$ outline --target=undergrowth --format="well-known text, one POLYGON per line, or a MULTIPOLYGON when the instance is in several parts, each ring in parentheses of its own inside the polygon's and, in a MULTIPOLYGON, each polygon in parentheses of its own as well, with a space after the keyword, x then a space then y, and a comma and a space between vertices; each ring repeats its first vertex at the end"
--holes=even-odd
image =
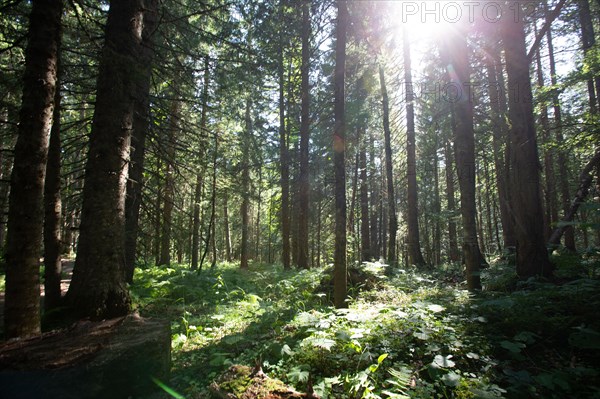
POLYGON ((355 280, 348 309, 337 310, 331 307, 327 272, 323 270, 286 271, 279 267, 253 264, 250 271, 240 270, 237 264, 225 263, 212 270, 192 272, 182 265, 165 268, 150 267, 136 272, 133 296, 141 315, 170 318, 172 325, 173 371, 169 386, 186 398, 207 398, 207 386, 232 364, 261 365, 264 371, 301 391, 312 389, 323 398, 600 398, 600 385, 597 381, 600 356, 600 326, 596 311, 600 306, 600 285, 594 260, 557 257, 559 284, 534 280, 519 282, 514 277, 514 268, 496 261, 481 275, 486 289, 474 296, 463 289, 460 266, 451 264, 428 276, 413 270, 398 270, 386 273, 382 264, 368 264, 358 269, 369 278, 355 280))

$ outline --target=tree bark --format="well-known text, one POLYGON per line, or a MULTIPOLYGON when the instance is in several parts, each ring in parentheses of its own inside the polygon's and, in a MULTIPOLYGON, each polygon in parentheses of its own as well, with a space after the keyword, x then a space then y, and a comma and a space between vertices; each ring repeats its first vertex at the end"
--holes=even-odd
POLYGON ((250 145, 252 132, 251 103, 250 97, 246 101, 245 121, 246 125, 244 132, 242 154, 242 180, 241 184, 242 194, 242 204, 240 209, 241 215, 241 223, 242 227, 241 244, 240 267, 243 269, 248 269, 249 265, 248 243, 249 215, 250 191, 249 158, 250 145))
POLYGON ((142 36, 142 44, 138 67, 139 71, 135 101, 133 128, 131 143, 131 160, 129 166, 125 205, 125 249, 126 281, 132 284, 137 254, 137 241, 139 230, 139 220, 142 197, 144 163, 145 155, 145 143, 150 121, 150 91, 154 53, 153 35, 158 23, 158 0, 146 0, 144 14, 144 26, 142 36))
MULTIPOLYGON (((284 44, 282 39, 280 42, 278 68, 279 90, 279 126, 280 148, 280 170, 281 178, 280 182, 281 186, 281 202, 280 217, 282 244, 282 261, 284 269, 290 269, 290 217, 289 212, 290 208, 289 197, 289 163, 288 142, 286 138, 285 96, 284 93, 285 89, 283 53, 284 44)), ((279 11, 281 21, 283 21, 284 0, 280 0, 279 11)), ((282 26, 282 30, 279 37, 283 39, 283 30, 286 28, 282 26)))
POLYGON ((366 262, 371 261, 372 257, 369 223, 369 184, 367 176, 367 160, 364 140, 360 152, 360 176, 361 184, 360 193, 361 215, 361 258, 362 262, 366 262))
MULTIPOLYGON (((44 190, 44 278, 44 310, 48 311, 57 308, 61 305, 61 281, 62 265, 61 260, 62 212, 61 189, 61 102, 60 85, 57 83, 54 102, 53 121, 50 136, 44 190)), ((57 63, 57 81, 60 82, 60 54, 57 63)))
POLYGON ((454 164, 454 160, 452 148, 452 143, 448 141, 445 145, 445 166, 446 180, 446 193, 447 209, 450 216, 448 220, 449 253, 448 254, 449 260, 453 262, 460 260, 460 254, 458 246, 457 232, 457 228, 454 216, 456 210, 455 193, 454 164))
POLYGON ((165 169, 165 182, 163 198, 162 223, 160 250, 160 257, 158 265, 164 265, 169 266, 171 263, 171 236, 172 231, 175 188, 175 156, 176 138, 181 110, 181 104, 179 100, 173 100, 170 112, 170 119, 168 129, 168 141, 166 150, 165 169))
POLYGON ((202 269, 203 264, 210 247, 212 246, 213 252, 213 263, 211 263, 211 268, 216 267, 216 251, 214 237, 214 232, 216 212, 216 203, 217 181, 217 171, 218 149, 218 135, 215 133, 212 172, 213 172, 212 179, 211 211, 207 232, 206 245, 200 263, 200 269, 202 269))
MULTIPOLYGON (((203 147, 199 150, 198 159, 198 170, 196 176, 196 180, 194 194, 192 233, 191 266, 191 270, 197 270, 198 266, 198 262, 200 235, 200 206, 203 174, 200 166, 205 152, 203 147)), ((207 118, 208 98, 209 74, 209 59, 207 55, 205 59, 204 78, 202 96, 202 107, 200 125, 202 134, 206 133, 207 118)))
POLYGON ((135 68, 142 40, 143 8, 140 0, 124 0, 111 3, 105 33, 106 37, 101 60, 97 87, 96 104, 90 139, 90 143, 83 194, 83 200, 79 243, 72 281, 67 296, 68 301, 78 316, 94 319, 114 318, 129 313, 130 299, 125 279, 124 248, 125 194, 134 108, 134 97, 137 72, 135 68))
POLYGON ((62 1, 33 1, 30 17, 27 46, 25 56, 25 71, 23 79, 23 92, 17 142, 15 147, 9 203, 6 260, 6 283, 4 325, 7 338, 35 336, 40 334, 40 299, 39 260, 44 216, 42 202, 50 133, 57 81, 62 1))
POLYGON ((372 255, 377 261, 380 257, 379 232, 380 196, 379 185, 380 184, 377 178, 377 170, 375 160, 375 151, 374 138, 370 137, 369 156, 370 164, 371 200, 371 210, 370 231, 371 237, 370 241, 371 245, 372 255))
POLYGON ((334 260, 334 305, 338 308, 346 307, 347 283, 346 249, 347 245, 346 236, 346 220, 347 216, 346 201, 345 150, 346 117, 345 112, 345 77, 346 55, 347 27, 349 18, 346 0, 337 0, 337 6, 338 12, 336 30, 335 64, 334 75, 334 114, 335 122, 333 142, 334 156, 335 188, 334 192, 335 202, 335 237, 334 260))
POLYGON ((298 268, 305 269, 309 268, 308 233, 309 207, 310 195, 309 172, 309 149, 310 119, 309 108, 310 104, 309 83, 310 55, 310 2, 302 1, 302 54, 301 77, 301 114, 300 137, 300 151, 299 158, 300 164, 298 182, 298 259, 298 268))
POLYGON ((405 98, 407 133, 407 170, 408 192, 407 198, 408 204, 408 250, 409 264, 419 267, 425 266, 425 261, 421 251, 419 227, 418 216, 418 192, 416 170, 416 150, 415 127, 414 104, 414 96, 412 82, 412 67, 408 32, 405 28, 403 35, 404 72, 405 78, 405 98))
MULTIPOLYGON (((524 27, 521 18, 505 18, 503 22, 502 37, 505 49, 506 65, 509 93, 509 110, 511 147, 511 166, 510 181, 513 188, 511 195, 512 210, 515 218, 515 232, 517 247, 516 265, 517 273, 521 278, 539 275, 548 276, 552 275, 552 265, 549 260, 543 233, 543 215, 540 191, 539 161, 533 112, 532 95, 528 61, 526 52, 524 27)), ((512 7, 520 7, 519 3, 514 1, 512 7)))
POLYGON ((489 89, 490 104, 493 134, 492 139, 494 158, 494 164, 496 172, 496 183, 500 207, 500 219, 502 227, 503 241, 503 246, 505 250, 509 250, 516 245, 514 234, 514 223, 510 208, 509 192, 508 187, 508 166, 506 161, 509 148, 508 138, 508 126, 506 123, 506 107, 505 84, 503 72, 497 44, 492 43, 488 48, 485 59, 489 89), (505 148, 503 152, 503 144, 505 148))
POLYGON ((226 189, 224 193, 223 204, 223 208, 224 228, 225 240, 226 254, 226 258, 228 262, 232 262, 232 258, 231 237, 229 223, 228 196, 228 192, 226 189))
POLYGON ((379 67, 379 74, 382 98, 383 114, 383 118, 385 157, 385 166, 387 187, 388 213, 388 231, 387 254, 387 261, 391 267, 397 267, 396 244, 396 237, 398 225, 396 210, 395 193, 394 195, 393 162, 391 144, 391 133, 389 115, 389 101, 385 79, 385 72, 382 64, 379 67))
POLYGON ((480 276, 479 271, 483 260, 478 242, 477 228, 476 190, 476 173, 474 141, 473 110, 472 94, 469 89, 471 76, 467 40, 467 30, 464 21, 457 28, 458 32, 446 49, 449 63, 448 72, 450 82, 458 92, 457 100, 452 103, 454 117, 455 153, 460 191, 462 224, 463 224, 463 255, 466 269, 467 285, 469 290, 477 290, 481 288, 480 276))
MULTIPOLYGON (((558 220, 558 203, 556 195, 556 186, 555 182, 556 178, 554 172, 554 156, 552 148, 547 148, 544 153, 545 199, 544 230, 546 241, 552 232, 552 227, 558 220)), ((541 109, 540 114, 540 122, 542 130, 542 138, 545 143, 550 143, 550 127, 548 111, 546 102, 540 104, 541 109)), ((545 82, 540 52, 536 51, 536 58, 537 84, 539 88, 544 88, 545 82)))
MULTIPOLYGON (((554 120, 554 126, 556 142, 558 148, 557 155, 558 165, 562 166, 558 170, 558 175, 560 193, 563 212, 563 219, 567 214, 569 209, 571 197, 569 185, 569 175, 568 158, 566 152, 562 148, 564 141, 562 121, 562 108, 560 103, 559 92, 553 89, 552 96, 554 120)), ((548 28, 546 37, 548 48, 551 83, 554 88, 558 83, 553 41, 552 29, 548 28)), ((565 231, 565 235, 564 246, 570 251, 574 252, 576 249, 574 231, 573 226, 568 226, 565 231)), ((547 4, 544 1, 544 6, 547 4)))

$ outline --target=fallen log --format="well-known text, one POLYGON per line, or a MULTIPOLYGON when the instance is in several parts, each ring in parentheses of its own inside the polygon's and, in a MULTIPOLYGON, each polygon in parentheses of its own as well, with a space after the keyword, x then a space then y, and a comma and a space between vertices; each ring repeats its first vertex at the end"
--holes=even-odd
POLYGON ((80 322, 68 329, 47 333, 40 337, 24 340, 14 340, 0 344, 0 396, 13 399, 29 399, 46 398, 50 399, 91 398, 146 398, 153 392, 159 389, 152 379, 153 377, 165 382, 168 378, 170 365, 170 325, 167 321, 151 320, 132 315, 127 317, 99 322, 80 322))

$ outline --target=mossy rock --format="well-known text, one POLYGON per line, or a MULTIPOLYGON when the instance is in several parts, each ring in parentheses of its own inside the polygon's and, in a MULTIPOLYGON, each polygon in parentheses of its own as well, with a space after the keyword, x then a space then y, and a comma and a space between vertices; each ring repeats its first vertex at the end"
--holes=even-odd
POLYGON ((215 381, 210 385, 210 391, 214 398, 219 399, 319 399, 313 394, 304 394, 296 391, 277 379, 270 378, 264 373, 260 367, 253 368, 241 365, 233 365, 215 381))

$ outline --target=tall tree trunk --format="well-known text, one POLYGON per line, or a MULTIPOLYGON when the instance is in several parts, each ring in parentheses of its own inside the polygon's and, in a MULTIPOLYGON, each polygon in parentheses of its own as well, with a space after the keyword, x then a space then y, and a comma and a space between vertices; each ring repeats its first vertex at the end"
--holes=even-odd
POLYGON ((229 219, 228 212, 229 214, 228 205, 228 192, 226 189, 224 193, 223 204, 223 210, 224 226, 226 257, 226 261, 231 262, 232 260, 232 252, 231 237, 229 223, 229 219))
MULTIPOLYGON (((562 147, 564 141, 562 121, 562 110, 559 95, 559 91, 555 89, 552 93, 553 108, 555 137, 558 150, 557 155, 558 165, 560 165, 558 179, 564 218, 568 213, 570 206, 571 197, 569 185, 569 175, 568 158, 566 152, 562 147)), ((548 49, 551 83, 554 88, 558 83, 553 41, 552 29, 547 29, 546 37, 548 49)), ((573 226, 568 226, 565 231, 564 236, 565 236, 564 245, 570 251, 576 251, 575 239, 573 226)))
POLYGON ((455 193, 454 164, 454 160, 452 148, 452 143, 448 141, 445 145, 445 150, 444 157, 445 155, 446 189, 446 193, 447 209, 450 215, 448 222, 449 251, 448 256, 451 262, 455 262, 460 260, 460 254, 458 246, 457 232, 457 228, 454 216, 456 210, 455 193))
MULTIPOLYGON (((44 289, 45 293, 44 306, 46 311, 59 307, 61 303, 61 275, 62 271, 61 254, 61 234, 62 216, 61 183, 61 100, 60 87, 57 83, 55 94, 53 117, 46 169, 44 192, 44 259, 44 289)), ((60 57, 59 55, 57 77, 60 82, 60 57)))
POLYGON ((158 264, 170 266, 171 260, 171 239, 172 231, 175 188, 175 161, 176 133, 178 129, 178 125, 181 111, 181 104, 179 100, 174 100, 171 107, 170 114, 170 118, 168 130, 168 140, 166 152, 165 167, 165 183, 163 200, 161 240, 160 247, 160 258, 158 264))
POLYGON ((406 104, 407 144, 407 170, 408 192, 407 198, 408 202, 408 250, 409 264, 421 267, 425 265, 421 250, 418 217, 418 192, 416 170, 416 150, 415 127, 414 104, 414 96, 412 82, 412 67, 408 31, 405 29, 403 33, 403 45, 404 65, 406 104))
POLYGON ((447 54, 449 62, 448 73, 451 82, 459 92, 458 101, 453 103, 455 144, 455 153, 460 191, 462 224, 463 224, 463 255, 466 269, 467 285, 469 290, 477 290, 481 288, 479 271, 483 261, 478 242, 476 218, 477 214, 475 192, 476 177, 474 141, 473 110, 473 104, 470 91, 470 69, 467 39, 467 30, 464 20, 458 28, 458 32, 447 48, 447 54))
POLYGON ((346 56, 347 27, 349 18, 346 0, 337 0, 337 6, 338 10, 336 30, 336 40, 334 80, 334 114, 335 122, 333 142, 334 150, 335 194, 335 237, 334 260, 334 305, 338 308, 346 307, 347 286, 346 243, 346 220, 347 216, 346 201, 345 150, 346 119, 345 114, 345 78, 346 56))
MULTIPOLYGON (((595 36, 594 27, 591 15, 590 5, 588 0, 579 0, 578 3, 579 19, 581 27, 581 36, 584 54, 587 55, 595 44, 595 36)), ((590 111, 593 115, 598 113, 598 93, 596 93, 595 82, 593 77, 590 77, 587 82, 590 111)))
POLYGON ((507 183, 507 166, 503 155, 508 153, 509 145, 505 137, 508 137, 508 126, 506 123, 506 107, 505 86, 504 77, 500 60, 498 45, 494 43, 489 46, 485 59, 488 81, 493 134, 492 141, 494 160, 494 164, 496 172, 496 183, 500 206, 500 217, 502 228, 504 250, 508 250, 515 246, 514 225, 510 209, 510 204, 507 183), (505 148, 503 153, 503 144, 505 148))
POLYGON ((398 225, 397 218, 393 179, 393 162, 391 144, 391 134, 389 114, 389 101, 385 79, 385 73, 383 65, 379 65, 379 72, 383 110, 383 120, 385 148, 385 166, 387 187, 388 213, 388 231, 387 254, 387 261, 391 267, 397 267, 396 244, 396 237, 398 225))
POLYGON ((67 298, 78 316, 101 319, 121 316, 129 312, 130 299, 125 280, 124 250, 125 194, 133 117, 137 59, 142 38, 143 8, 139 0, 111 2, 105 33, 106 38, 101 60, 97 86, 96 105, 90 138, 90 142, 83 194, 83 200, 79 242, 73 276, 67 298))
POLYGON ((309 112, 310 100, 309 95, 310 43, 310 1, 302 1, 302 55, 301 78, 301 114, 300 137, 300 167, 298 189, 298 267, 304 269, 309 268, 308 235, 309 207, 310 196, 309 173, 309 150, 310 116, 309 112))
POLYGON ((433 165, 434 181, 434 211, 435 215, 433 239, 434 247, 433 261, 434 265, 439 265, 442 263, 441 258, 441 244, 442 240, 441 235, 441 202, 439 178, 439 169, 438 167, 439 163, 437 150, 440 144, 436 142, 436 150, 434 153, 433 165))
POLYGON ((158 0, 145 0, 143 39, 138 66, 139 72, 137 79, 132 137, 131 141, 131 161, 129 165, 126 193, 125 212, 125 249, 126 281, 132 284, 137 252, 137 241, 139 229, 139 220, 142 197, 144 163, 145 153, 145 142, 150 122, 150 91, 154 53, 153 35, 158 23, 158 0))
POLYGON ((372 257, 369 223, 369 184, 367 176, 367 160, 364 140, 360 150, 360 173, 361 187, 360 191, 361 215, 361 261, 366 262, 371 261, 372 257))
MULTIPOLYGON (((260 262, 262 261, 261 240, 261 231, 260 226, 262 215, 261 217, 262 197, 262 186, 263 182, 262 175, 262 162, 260 162, 258 168, 258 184, 257 207, 255 227, 255 256, 256 260, 260 262)), ((307 254, 308 252, 308 240, 307 242, 307 254)))
MULTIPOLYGON (((545 187, 545 203, 544 226, 545 239, 548 239, 552 231, 552 227, 558 220, 558 213, 555 182, 553 148, 546 148, 544 155, 545 187)), ((542 138, 545 143, 550 143, 550 127, 548 111, 546 102, 541 102, 540 121, 542 132, 542 138)), ((545 85, 542 62, 539 49, 536 53, 536 61, 537 83, 538 87, 543 89, 545 85)))
MULTIPOLYGON (((279 83, 279 126, 280 148, 280 170, 281 178, 280 182, 282 191, 281 196, 280 223, 281 227, 282 247, 282 261, 284 269, 290 269, 290 217, 289 212, 290 208, 289 197, 289 163, 288 142, 286 139, 286 128, 285 99, 284 92, 285 88, 283 54, 283 43, 281 41, 279 51, 278 73, 279 83)), ((282 21, 284 2, 286 0, 281 0, 279 5, 280 9, 280 16, 282 21)), ((279 36, 283 39, 283 31, 279 36)))
POLYGON ((162 203, 162 190, 160 189, 161 183, 161 179, 160 175, 161 167, 162 163, 160 157, 156 157, 156 169, 155 173, 156 179, 156 199, 154 205, 154 231, 153 254, 155 265, 158 265, 160 260, 160 250, 162 217, 161 209, 162 203))
MULTIPOLYGON (((549 260, 543 233, 543 214, 540 191, 539 161, 533 112, 532 94, 523 22, 520 18, 505 18, 503 22, 502 37, 505 49, 506 67, 510 97, 509 102, 510 135, 511 139, 511 171, 510 176, 511 186, 515 188, 511 193, 512 210, 515 218, 515 233, 517 245, 516 267, 519 277, 541 275, 548 276, 552 274, 552 265, 549 260)), ((515 1, 512 6, 520 7, 519 3, 515 1)))
POLYGON ((250 191, 249 158, 250 145, 252 132, 253 126, 252 128, 251 108, 252 104, 249 96, 246 101, 245 122, 246 126, 244 132, 242 154, 242 179, 241 183, 242 195, 242 202, 240 210, 241 214, 241 226, 242 224, 241 244, 240 267, 243 269, 248 269, 249 265, 248 243, 249 215, 250 191))
MULTIPOLYGON (((211 211, 208 228, 207 229, 207 235, 205 249, 201 258, 199 266, 201 270, 210 247, 212 246, 214 252, 215 252, 214 229, 216 213, 216 202, 217 180, 217 170, 218 148, 218 134, 215 133, 214 143, 213 162, 212 167, 213 171, 212 180, 211 211)), ((213 262, 210 267, 213 268, 216 264, 216 254, 214 254, 213 258, 213 262)))
POLYGON ((369 149, 370 171, 369 175, 371 186, 370 193, 371 191, 371 206, 370 208, 371 212, 370 221, 371 249, 373 258, 378 260, 380 256, 380 248, 378 236, 379 234, 379 224, 378 220, 379 218, 380 202, 379 183, 377 177, 376 179, 377 173, 375 158, 375 150, 374 139, 372 136, 369 141, 370 143, 369 149))
MULTIPOLYGON (((204 157, 205 150, 204 152, 203 146, 199 151, 198 158, 198 167, 194 192, 193 214, 192 231, 191 267, 192 270, 197 270, 198 266, 198 262, 200 239, 200 206, 202 187, 203 173, 201 163, 204 157)), ((207 132, 207 117, 209 76, 209 58, 208 55, 205 59, 205 63, 203 84, 202 97, 202 107, 200 125, 200 129, 203 135, 207 132)))
POLYGON ((14 152, 14 161, 11 179, 11 189, 9 201, 6 262, 6 286, 4 320, 6 338, 34 336, 40 334, 40 298, 39 261, 44 215, 42 206, 45 174, 57 79, 62 2, 55 0, 37 0, 33 2, 29 23, 28 42, 25 57, 25 73, 23 79, 23 92, 17 141, 14 152))

